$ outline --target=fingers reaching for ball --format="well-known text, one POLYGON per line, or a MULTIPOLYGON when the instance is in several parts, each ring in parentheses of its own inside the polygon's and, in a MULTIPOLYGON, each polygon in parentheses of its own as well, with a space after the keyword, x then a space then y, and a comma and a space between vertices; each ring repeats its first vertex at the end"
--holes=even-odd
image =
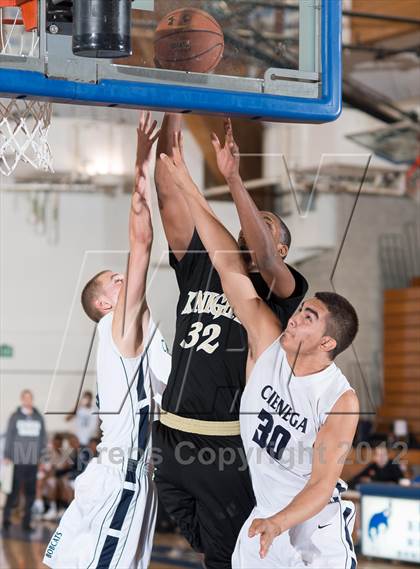
POLYGON ((183 135, 181 131, 176 131, 174 134, 172 153, 171 157, 161 152, 160 158, 167 168, 176 187, 182 191, 186 191, 195 185, 192 179, 185 163, 183 151, 183 135))
POLYGON ((239 148, 234 139, 232 126, 230 118, 226 118, 224 122, 225 139, 223 147, 217 135, 213 132, 211 136, 211 141, 216 154, 216 156, 218 167, 221 173, 225 178, 228 183, 231 180, 239 177, 239 167, 240 163, 239 148))
POLYGON ((159 137, 160 131, 157 127, 157 122, 155 119, 152 123, 150 111, 143 111, 140 113, 139 124, 137 131, 137 150, 136 157, 135 180, 135 188, 137 188, 142 178, 148 177, 148 169, 151 161, 152 149, 154 144, 159 137))

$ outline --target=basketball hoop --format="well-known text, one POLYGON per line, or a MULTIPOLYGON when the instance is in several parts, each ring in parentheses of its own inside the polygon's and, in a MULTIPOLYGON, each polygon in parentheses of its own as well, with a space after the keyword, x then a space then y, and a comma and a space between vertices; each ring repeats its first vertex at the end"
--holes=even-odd
MULTIPOLYGON (((40 101, 21 99, 12 99, 8 100, 0 100, 0 172, 7 177, 13 173, 20 161, 28 163, 37 169, 52 171, 52 157, 48 141, 48 133, 51 121, 52 107, 51 103, 40 101)), ((30 57, 35 55, 39 42, 37 26, 38 20, 38 0, 0 0, 0 54, 5 56, 18 57, 30 57)))

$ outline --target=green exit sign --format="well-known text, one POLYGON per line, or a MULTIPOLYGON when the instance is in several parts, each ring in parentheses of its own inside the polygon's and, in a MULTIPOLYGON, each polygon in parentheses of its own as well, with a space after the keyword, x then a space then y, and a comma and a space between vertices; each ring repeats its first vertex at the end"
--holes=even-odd
POLYGON ((14 351, 12 346, 6 344, 2 344, 1 346, 0 344, 0 357, 5 358, 12 358, 13 356, 14 351))

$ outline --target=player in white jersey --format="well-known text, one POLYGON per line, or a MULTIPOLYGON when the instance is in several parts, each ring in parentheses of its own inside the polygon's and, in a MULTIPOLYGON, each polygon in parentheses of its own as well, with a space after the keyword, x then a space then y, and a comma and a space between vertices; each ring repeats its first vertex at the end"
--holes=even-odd
MULTIPOLYGON (((354 511, 350 503, 342 503, 338 492, 345 486, 339 479, 346 455, 351 445, 358 421, 358 400, 346 379, 333 362, 334 358, 351 344, 357 332, 358 322, 356 311, 347 300, 335 293, 319 293, 304 302, 283 331, 277 317, 258 296, 247 274, 244 262, 234 239, 220 223, 190 177, 184 162, 180 140, 177 136, 172 158, 161 155, 178 188, 183 191, 198 232, 221 279, 224 291, 234 312, 246 329, 248 336, 249 350, 247 366, 247 383, 241 405, 241 434, 247 454, 256 501, 256 507, 240 532, 232 560, 232 567, 244 569, 295 567, 332 567, 336 569, 353 569, 356 565, 351 535, 354 511)), ((228 133, 223 148, 214 134, 213 141, 219 165, 234 172, 239 168, 239 153, 232 134, 228 133)))
POLYGON ((150 114, 142 114, 138 132, 137 173, 129 221, 130 250, 127 276, 104 270, 87 284, 82 294, 82 304, 89 317, 98 323, 97 382, 99 410, 102 434, 98 457, 93 459, 75 482, 75 498, 64 515, 45 552, 44 563, 50 567, 66 569, 147 568, 150 561, 157 505, 151 467, 151 423, 170 370, 170 357, 163 339, 152 319, 145 299, 146 281, 153 235, 148 199, 149 195, 148 169, 152 146, 157 137, 156 124, 150 125, 150 114))

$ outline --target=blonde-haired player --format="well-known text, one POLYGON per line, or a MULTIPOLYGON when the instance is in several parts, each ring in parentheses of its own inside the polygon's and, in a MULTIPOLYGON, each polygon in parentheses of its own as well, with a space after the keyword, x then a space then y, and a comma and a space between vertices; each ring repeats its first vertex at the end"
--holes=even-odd
POLYGON ((157 138, 156 123, 150 124, 150 113, 143 113, 138 131, 137 166, 135 189, 132 196, 129 223, 130 250, 127 276, 106 269, 87 282, 82 294, 82 304, 87 315, 98 324, 97 382, 99 414, 101 421, 102 438, 98 450, 99 456, 91 461, 86 470, 75 482, 75 498, 64 515, 45 552, 44 563, 50 567, 67 569, 88 568, 147 568, 150 561, 157 505, 151 466, 151 421, 170 370, 171 360, 162 337, 151 317, 145 296, 147 274, 153 237, 149 200, 149 163, 153 144, 157 138))

